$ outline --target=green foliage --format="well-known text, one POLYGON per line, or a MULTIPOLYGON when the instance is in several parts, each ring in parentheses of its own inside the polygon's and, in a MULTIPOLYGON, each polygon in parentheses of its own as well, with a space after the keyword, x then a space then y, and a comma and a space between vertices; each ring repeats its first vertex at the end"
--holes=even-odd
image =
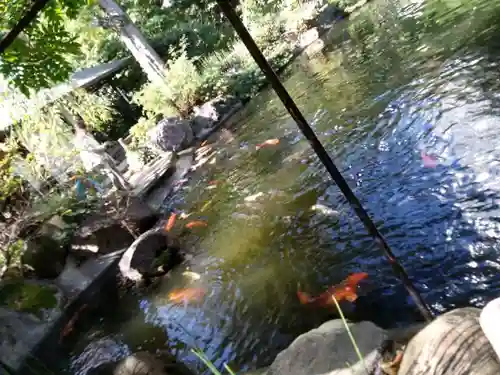
POLYGON ((144 146, 143 145, 147 143, 147 131, 154 127, 156 123, 153 118, 141 117, 137 123, 131 127, 130 131, 131 139, 130 148, 137 150, 144 146))
MULTIPOLYGON (((80 8, 85 4, 85 0, 51 0, 35 21, 34 20, 4 53, 0 62, 0 74, 9 78, 11 84, 16 87, 25 95, 29 95, 31 89, 36 90, 49 87, 54 83, 65 80, 73 70, 67 55, 77 55, 80 47, 75 37, 68 32, 65 27, 65 21, 76 17, 80 8)), ((10 30, 27 11, 33 2, 26 0, 0 0, 0 13, 2 17, 0 21, 0 30, 10 30)))
POLYGON ((57 290, 54 286, 29 283, 24 282, 20 280, 20 281, 9 282, 1 286, 0 291, 0 305, 13 309, 15 311, 30 313, 42 316, 40 313, 42 309, 51 309, 56 307, 58 302, 56 296, 57 290))
POLYGON ((0 151, 0 205, 2 205, 11 198, 15 198, 19 199, 23 194, 23 184, 21 179, 13 174, 12 161, 18 152, 16 145, 5 143, 0 151))
MULTIPOLYGON (((207 366, 214 375, 222 375, 222 373, 218 370, 217 369, 213 363, 208 360, 201 350, 196 349, 192 349, 192 352, 207 366)), ((236 375, 229 367, 227 364, 223 364, 225 369, 229 374, 230 375, 236 375)))
POLYGON ((96 4, 82 8, 77 17, 66 21, 66 28, 71 35, 75 35, 77 43, 80 45, 80 54, 68 56, 74 66, 84 68, 107 62, 112 59, 128 55, 126 49, 123 44, 119 39, 117 33, 111 31, 100 27, 96 27, 94 20, 103 14, 96 4))
POLYGON ((281 8, 283 4, 283 0, 241 0, 241 6, 242 20, 247 26, 253 24, 259 23, 262 17, 271 14, 276 14, 281 8))
POLYGON ((187 115, 193 106, 200 102, 200 92, 203 81, 203 77, 198 71, 194 63, 187 55, 185 44, 184 43, 180 51, 171 50, 170 54, 174 57, 167 64, 164 72, 165 78, 165 82, 150 82, 143 86, 141 90, 135 94, 134 101, 143 107, 150 117, 158 115, 164 116, 187 115))
POLYGON ((34 177, 41 181, 45 181, 51 173, 64 174, 70 168, 74 167, 76 151, 74 150, 72 139, 73 138, 71 128, 63 120, 60 111, 60 107, 53 105, 36 110, 13 127, 14 133, 16 138, 31 151, 37 167, 34 171, 36 173, 34 177), (52 169, 52 173, 47 171, 52 169))
POLYGON ((113 103, 112 98, 108 95, 93 93, 87 91, 83 89, 79 89, 74 91, 66 97, 61 99, 53 105, 62 105, 67 109, 74 114, 79 114, 92 131, 103 133, 108 133, 112 125, 111 122, 117 113, 113 107, 113 103))
POLYGON ((329 2, 333 5, 334 5, 340 9, 345 9, 349 7, 351 7, 358 3, 361 0, 329 0, 329 2))

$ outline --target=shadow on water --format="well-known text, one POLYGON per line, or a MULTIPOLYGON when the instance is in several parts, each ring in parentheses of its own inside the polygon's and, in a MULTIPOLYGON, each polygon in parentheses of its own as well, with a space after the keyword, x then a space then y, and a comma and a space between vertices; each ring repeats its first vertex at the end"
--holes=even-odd
MULTIPOLYGON (((436 313, 464 305, 482 306, 495 295, 499 285, 500 185, 499 41, 500 2, 482 0, 449 2, 431 0, 407 5, 383 0, 369 6, 329 37, 325 55, 312 59, 302 57, 295 63, 285 84, 407 270, 415 284, 436 313)), ((177 194, 174 204, 209 223, 208 228, 196 228, 187 240, 194 255, 189 267, 203 276, 195 284, 208 290, 204 301, 182 306, 170 304, 168 291, 187 285, 179 269, 156 290, 141 296, 129 296, 105 316, 78 345, 71 360, 77 374, 86 373, 89 355, 97 353, 96 343, 112 341, 109 357, 119 357, 149 341, 138 337, 159 337, 148 350, 168 348, 201 373, 205 369, 188 349, 198 346, 220 369, 225 362, 240 371, 266 365, 298 335, 335 315, 328 311, 300 306, 295 293, 299 287, 315 295, 355 271, 369 272, 373 290, 360 298, 350 318, 371 320, 387 328, 418 319, 416 309, 390 267, 321 165, 272 91, 262 93, 243 111, 231 132, 231 138, 215 164, 205 168, 199 180, 177 194), (255 152, 255 144, 278 136, 281 144, 255 152), (148 334, 145 327, 156 332, 148 334)))

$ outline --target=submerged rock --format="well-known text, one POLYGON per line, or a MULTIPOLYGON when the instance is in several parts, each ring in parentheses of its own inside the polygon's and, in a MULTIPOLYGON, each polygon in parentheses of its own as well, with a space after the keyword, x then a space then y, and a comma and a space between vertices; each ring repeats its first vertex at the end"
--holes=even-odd
POLYGON ((7 282, 0 287, 0 361, 15 369, 19 367, 26 356, 46 333, 50 326, 60 315, 65 301, 62 291, 54 285, 44 282, 26 280, 7 282))
POLYGON ((89 375, 194 375, 187 367, 180 363, 176 362, 175 358, 172 356, 163 352, 156 355, 146 351, 139 351, 128 356, 117 362, 110 362, 102 364, 89 372, 89 375))
POLYGON ((182 262, 183 258, 177 243, 172 239, 163 224, 144 233, 133 242, 122 257, 119 263, 119 268, 122 275, 127 279, 137 282, 166 273, 173 267, 182 262))
POLYGON ((119 362, 116 366, 113 372, 113 375, 167 375, 165 365, 162 361, 157 358, 152 354, 147 352, 137 352, 127 357, 119 362))
POLYGON ((409 343, 405 350, 398 374, 411 375, 487 375, 500 374, 500 364, 494 350, 481 329, 479 322, 480 309, 469 307, 454 310, 440 316, 418 333, 409 343))
POLYGON ((365 375, 374 370, 380 356, 379 351, 386 337, 386 332, 370 322, 349 323, 349 327, 364 358, 364 363, 359 360, 342 320, 328 321, 319 327, 299 336, 289 347, 278 355, 268 370, 267 375, 303 375, 308 374, 337 375, 365 375))
POLYGON ((165 152, 170 151, 177 152, 189 146, 193 141, 194 137, 191 125, 191 121, 175 117, 168 117, 159 121, 157 125, 148 132, 149 139, 153 147, 165 152))

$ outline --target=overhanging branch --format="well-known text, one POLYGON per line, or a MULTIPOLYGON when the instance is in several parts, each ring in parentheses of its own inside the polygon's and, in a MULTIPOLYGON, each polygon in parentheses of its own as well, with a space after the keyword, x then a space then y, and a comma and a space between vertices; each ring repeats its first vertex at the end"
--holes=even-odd
POLYGON ((11 45, 23 30, 27 28, 36 18, 41 10, 47 5, 50 0, 35 0, 29 10, 18 22, 0 41, 0 55, 4 53, 7 48, 11 45))

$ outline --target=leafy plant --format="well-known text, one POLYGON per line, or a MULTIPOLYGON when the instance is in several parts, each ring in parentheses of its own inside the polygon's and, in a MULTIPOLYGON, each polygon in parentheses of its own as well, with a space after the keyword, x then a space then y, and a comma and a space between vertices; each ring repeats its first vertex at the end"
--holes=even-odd
POLYGON ((146 112, 151 116, 159 115, 166 116, 174 116, 176 115, 187 116, 193 106, 199 103, 200 97, 200 91, 203 81, 203 77, 198 71, 193 61, 187 56, 185 43, 180 51, 171 50, 169 54, 173 57, 167 64, 164 72, 165 78, 165 82, 152 82, 148 83, 138 92, 134 96, 134 101, 141 105, 146 112))
POLYGON ((130 129, 131 140, 130 147, 135 150, 141 149, 147 142, 147 133, 150 129, 154 127, 156 123, 153 118, 141 117, 137 123, 130 129))
MULTIPOLYGON (((31 91, 49 87, 55 82, 66 80, 73 68, 67 56, 79 54, 79 44, 76 40, 75 36, 70 34, 65 27, 65 21, 76 17, 80 8, 85 4, 86 0, 51 0, 37 17, 2 55, 0 62, 0 73, 8 78, 11 84, 18 88, 23 94, 29 96, 31 91)), ((2 17, 0 21, 0 30, 10 30, 28 10, 33 3, 28 0, 0 0, 0 13, 2 17)))
POLYGON ((80 115, 93 133, 99 138, 107 138, 111 135, 118 135, 117 138, 123 135, 127 129, 118 129, 123 126, 123 120, 119 118, 119 114, 115 107, 118 98, 108 91, 101 90, 101 92, 90 92, 84 89, 78 89, 55 102, 52 106, 65 108, 74 115, 80 115))

